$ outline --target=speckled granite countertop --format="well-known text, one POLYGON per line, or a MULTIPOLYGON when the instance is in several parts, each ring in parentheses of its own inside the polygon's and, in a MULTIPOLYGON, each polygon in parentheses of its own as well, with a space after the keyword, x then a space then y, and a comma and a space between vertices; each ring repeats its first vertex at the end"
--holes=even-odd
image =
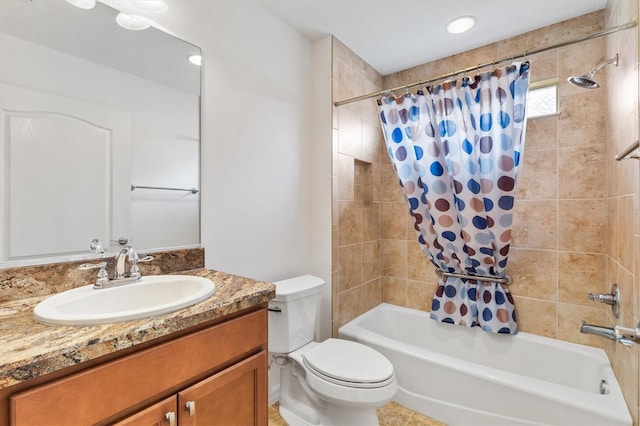
POLYGON ((145 342, 266 302, 275 296, 275 288, 273 284, 206 269, 186 271, 181 273, 210 278, 216 285, 216 292, 208 299, 190 307, 171 313, 147 319, 103 325, 80 327, 43 325, 35 322, 32 317, 33 307, 47 296, 42 296, 0 303, 0 389, 5 388, 42 375, 145 342))

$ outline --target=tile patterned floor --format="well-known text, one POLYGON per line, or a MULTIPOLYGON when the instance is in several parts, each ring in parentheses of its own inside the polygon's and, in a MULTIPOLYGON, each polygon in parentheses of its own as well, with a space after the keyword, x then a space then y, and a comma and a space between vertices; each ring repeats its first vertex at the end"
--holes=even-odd
MULTIPOLYGON (((397 403, 392 401, 377 410, 377 414, 380 422, 380 426, 446 426, 445 424, 413 411, 397 403)), ((277 403, 269 408, 269 426, 286 426, 286 424, 279 414, 277 403)))

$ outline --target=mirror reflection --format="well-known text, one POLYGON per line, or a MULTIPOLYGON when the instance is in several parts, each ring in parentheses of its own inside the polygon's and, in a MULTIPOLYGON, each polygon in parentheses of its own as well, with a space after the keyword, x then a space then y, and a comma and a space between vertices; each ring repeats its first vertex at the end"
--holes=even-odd
POLYGON ((90 10, 80 9, 63 0, 5 0, 0 5, 0 48, 4 55, 0 78, 0 268, 90 257, 89 244, 97 238, 107 252, 118 252, 125 243, 142 251, 199 245, 199 135, 200 69, 188 57, 201 52, 199 48, 152 27, 139 31, 126 30, 116 23, 117 11, 99 2, 90 10))

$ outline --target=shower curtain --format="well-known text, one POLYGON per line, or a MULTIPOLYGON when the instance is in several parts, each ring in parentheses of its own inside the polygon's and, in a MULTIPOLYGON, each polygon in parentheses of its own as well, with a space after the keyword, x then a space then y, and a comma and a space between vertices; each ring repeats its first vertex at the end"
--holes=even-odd
MULTIPOLYGON (((422 250, 436 267, 447 272, 499 278, 504 277, 511 237, 516 176, 525 142, 526 117, 525 108, 529 82, 529 62, 523 62, 480 74, 471 79, 445 83, 399 97, 384 97, 378 101, 382 126, 388 154, 393 164, 404 192, 422 250)), ((507 287, 498 283, 442 276, 432 303, 431 317, 441 322, 480 327, 489 332, 516 334, 517 326, 513 299, 507 287)))

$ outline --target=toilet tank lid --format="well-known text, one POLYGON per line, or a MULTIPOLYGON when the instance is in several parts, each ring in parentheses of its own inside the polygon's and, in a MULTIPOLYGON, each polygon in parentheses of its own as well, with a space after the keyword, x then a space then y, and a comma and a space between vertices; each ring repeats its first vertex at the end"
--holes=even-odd
POLYGON ((323 279, 310 275, 305 275, 274 282, 276 289, 276 296, 272 301, 286 301, 298 299, 319 292, 321 288, 325 283, 323 279))

